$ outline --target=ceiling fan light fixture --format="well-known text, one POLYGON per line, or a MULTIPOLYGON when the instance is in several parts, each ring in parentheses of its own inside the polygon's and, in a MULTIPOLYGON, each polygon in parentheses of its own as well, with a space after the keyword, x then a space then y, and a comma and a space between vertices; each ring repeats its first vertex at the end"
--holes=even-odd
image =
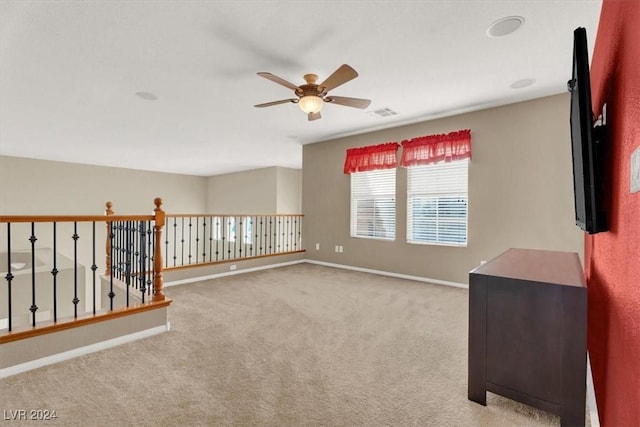
POLYGON ((313 114, 317 113, 321 111, 324 103, 323 99, 318 96, 314 95, 307 95, 300 98, 298 103, 302 111, 308 114, 313 114))

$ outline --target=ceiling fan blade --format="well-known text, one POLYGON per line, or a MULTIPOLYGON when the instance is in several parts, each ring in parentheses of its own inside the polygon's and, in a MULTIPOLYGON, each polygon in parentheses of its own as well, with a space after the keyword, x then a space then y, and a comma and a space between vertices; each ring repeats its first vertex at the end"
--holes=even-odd
POLYGON ((292 99, 287 99, 269 102, 260 104, 254 105, 254 107, 261 108, 276 105, 292 102, 290 103, 296 103, 298 102, 298 98, 290 98, 292 99))
POLYGON ((318 86, 324 88, 322 92, 327 92, 353 79, 359 75, 353 68, 346 64, 344 64, 341 66, 323 82, 318 86))
POLYGON ((298 89, 298 87, 291 83, 277 76, 267 72, 258 72, 257 74, 267 79, 284 86, 294 91, 298 89))
POLYGON ((313 121, 321 118, 321 116, 320 112, 316 112, 318 113, 309 113, 308 116, 308 121, 313 121))
POLYGON ((330 103, 357 108, 363 109, 367 108, 370 104, 371 100, 366 99, 346 97, 335 96, 325 97, 325 101, 330 103))

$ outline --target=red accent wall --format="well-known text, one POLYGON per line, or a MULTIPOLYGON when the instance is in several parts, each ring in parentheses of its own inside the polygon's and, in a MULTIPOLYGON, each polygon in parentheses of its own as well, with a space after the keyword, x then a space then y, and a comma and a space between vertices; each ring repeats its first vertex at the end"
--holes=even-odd
POLYGON ((604 0, 591 65, 591 80, 593 111, 599 115, 603 104, 607 103, 609 157, 607 170, 609 198, 608 202, 610 231, 585 237, 585 271, 588 287, 589 308, 588 315, 588 344, 601 426, 607 427, 640 427, 640 192, 630 194, 630 155, 640 144, 640 0, 604 0))

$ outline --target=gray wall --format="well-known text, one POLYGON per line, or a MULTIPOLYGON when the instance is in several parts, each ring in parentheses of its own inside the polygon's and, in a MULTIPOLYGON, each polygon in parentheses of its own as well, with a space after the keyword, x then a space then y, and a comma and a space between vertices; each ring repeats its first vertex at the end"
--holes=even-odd
POLYGON ((276 213, 283 214, 300 213, 302 208, 302 181, 301 183, 302 171, 299 169, 277 167, 277 208, 276 213))
POLYGON ((206 178, 202 177, 79 164, 3 156, 0 156, 0 215, 55 214, 81 214, 92 215, 104 213, 105 201, 112 201, 116 214, 152 214, 154 207, 153 201, 155 197, 163 197, 163 209, 167 212, 205 212, 205 197, 206 178))
POLYGON ((307 145, 303 149, 303 186, 304 242, 309 259, 468 284, 468 272, 483 260, 488 260, 510 247, 558 250, 582 253, 583 233, 574 225, 571 156, 569 128, 569 96, 563 94, 486 110, 307 145), (471 128, 473 157, 469 169, 469 210, 468 247, 461 247, 406 244, 406 169, 397 168, 397 220, 396 241, 390 242, 350 237, 350 177, 342 172, 346 148, 398 141, 424 135, 445 133, 471 128), (343 245, 344 253, 334 253, 334 245, 343 245), (320 244, 320 250, 315 249, 316 242, 320 244))
POLYGON ((301 212, 301 171, 297 169, 278 167, 265 168, 213 176, 207 178, 206 202, 207 212, 225 214, 269 214, 280 213, 287 214, 301 212))

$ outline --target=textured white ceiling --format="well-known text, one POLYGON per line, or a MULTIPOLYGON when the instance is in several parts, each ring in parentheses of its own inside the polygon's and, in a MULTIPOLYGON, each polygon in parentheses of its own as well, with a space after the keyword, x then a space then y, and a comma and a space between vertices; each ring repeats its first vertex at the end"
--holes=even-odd
POLYGON ((0 154, 206 176, 269 166, 302 167, 302 144, 565 92, 571 73, 572 31, 579 26, 586 27, 591 48, 595 39, 602 0, 458 1, 128 1, 0 1, 0 154), (324 106, 322 119, 310 123, 294 103, 260 109, 252 105, 292 97, 288 89, 255 75, 265 70, 296 84, 303 84, 303 74, 316 73, 320 82, 344 62, 355 68, 361 76, 331 91, 332 95, 368 98, 373 101, 366 111, 332 104, 324 106), (513 34, 498 38, 485 35, 489 24, 511 14, 525 17, 525 24, 513 34), (386 118, 373 117, 369 112, 388 106, 399 114, 386 118), (535 78, 534 85, 520 89, 509 88, 512 83, 523 78, 535 78), (158 97, 151 102, 135 95, 146 91, 158 97))

